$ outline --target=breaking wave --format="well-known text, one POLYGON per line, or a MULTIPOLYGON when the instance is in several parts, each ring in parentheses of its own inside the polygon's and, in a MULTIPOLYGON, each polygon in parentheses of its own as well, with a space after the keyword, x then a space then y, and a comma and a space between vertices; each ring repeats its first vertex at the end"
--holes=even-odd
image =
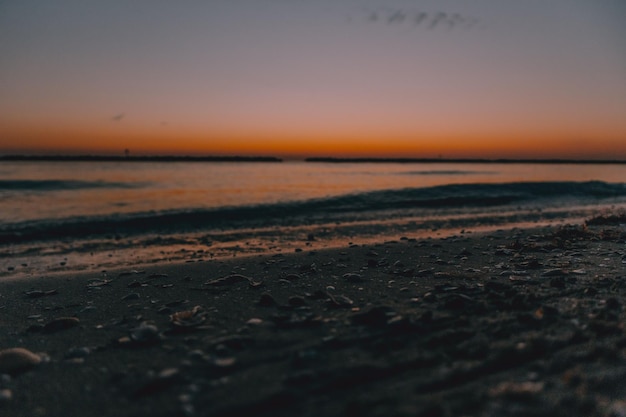
MULTIPOLYGON (((270 204, 213 208, 190 208, 182 210, 156 211, 98 216, 71 217, 62 219, 29 221, 4 224, 0 223, 0 243, 5 243, 64 238, 77 238, 120 233, 124 235, 151 233, 171 233, 215 229, 229 229, 241 227, 263 227, 348 221, 369 218, 383 219, 387 216, 420 215, 453 209, 499 207, 513 208, 517 206, 536 207, 562 206, 566 204, 593 204, 610 200, 626 200, 626 184, 592 181, 588 182, 525 182, 490 184, 458 184, 429 187, 377 191, 318 199, 270 204)), ((36 187, 61 187, 98 186, 98 183, 84 183, 80 181, 49 181, 31 182, 19 181, 9 182, 0 182, 0 188, 9 186, 36 187)))

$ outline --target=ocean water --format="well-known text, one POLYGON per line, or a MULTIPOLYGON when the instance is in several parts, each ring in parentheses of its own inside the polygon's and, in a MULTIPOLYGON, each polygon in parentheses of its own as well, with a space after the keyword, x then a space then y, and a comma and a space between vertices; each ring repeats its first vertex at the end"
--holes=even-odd
POLYGON ((271 163, 212 162, 0 162, 0 274, 41 272, 43 264, 82 268, 99 265, 131 264, 160 259, 204 260, 213 257, 297 249, 304 246, 317 247, 398 236, 409 237, 519 225, 574 222, 606 209, 626 207, 626 164, 421 163, 319 163, 293 162, 271 163))

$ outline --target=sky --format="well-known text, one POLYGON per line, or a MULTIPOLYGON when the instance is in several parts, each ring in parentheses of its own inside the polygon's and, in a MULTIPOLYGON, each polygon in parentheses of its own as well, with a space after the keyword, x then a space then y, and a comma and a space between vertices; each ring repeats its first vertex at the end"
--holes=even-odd
POLYGON ((137 154, 324 156, 551 158, 626 158, 626 3, 622 0, 231 0, 184 1, 144 0, 0 0, 0 154, 82 153, 137 154))

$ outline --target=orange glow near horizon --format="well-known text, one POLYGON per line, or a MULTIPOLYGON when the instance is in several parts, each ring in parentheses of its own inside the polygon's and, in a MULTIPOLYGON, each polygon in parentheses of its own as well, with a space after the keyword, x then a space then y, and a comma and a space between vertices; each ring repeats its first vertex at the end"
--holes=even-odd
POLYGON ((421 0, 413 5, 378 7, 365 0, 305 2, 261 2, 250 0, 196 2, 183 8, 167 2, 151 5, 149 10, 133 4, 102 2, 88 5, 60 0, 61 4, 40 1, 36 14, 25 2, 10 2, 2 7, 0 55, 6 58, 0 68, 0 154, 98 154, 123 155, 126 148, 134 155, 216 155, 275 156, 284 158, 325 157, 626 159, 626 56, 623 52, 625 2, 611 2, 482 2, 421 0))
POLYGON ((534 132, 509 134, 505 133, 465 134, 417 133, 411 136, 395 133, 363 134, 339 133, 335 135, 323 132, 308 135, 293 133, 254 134, 238 133, 205 133, 188 129, 165 129, 146 131, 139 129, 119 129, 109 128, 97 130, 75 127, 69 128, 35 128, 7 130, 2 137, 9 138, 1 143, 0 154, 103 154, 122 155, 127 148, 134 155, 227 155, 276 156, 286 158, 301 158, 319 156, 340 157, 473 158, 527 158, 598 159, 626 159, 626 141, 621 139, 618 133, 611 135, 607 132, 603 135, 604 139, 597 139, 591 134, 573 136, 566 134, 552 133, 538 134, 534 132))

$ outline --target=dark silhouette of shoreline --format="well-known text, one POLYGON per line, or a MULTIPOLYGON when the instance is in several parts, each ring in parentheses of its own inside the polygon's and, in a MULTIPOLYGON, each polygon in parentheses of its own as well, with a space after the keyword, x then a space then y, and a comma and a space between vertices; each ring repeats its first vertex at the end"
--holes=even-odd
POLYGON ((278 162, 282 162, 282 159, 274 157, 246 156, 114 156, 92 155, 6 155, 0 157, 0 161, 44 161, 73 162, 270 162, 274 163, 278 162))
MULTIPOLYGON (((268 156, 145 156, 79 155, 0 155, 0 162, 4 161, 83 162, 248 162, 279 163, 285 161, 281 158, 268 156)), ((415 163, 478 163, 487 164, 491 163, 510 164, 532 163, 537 164, 626 164, 626 160, 614 159, 565 159, 555 158, 543 159, 521 158, 517 159, 501 158, 494 159, 484 158, 377 158, 373 157, 361 158, 325 157, 310 157, 303 160, 308 163, 402 163, 406 164, 415 163)))
POLYGON ((608 160, 604 159, 600 160, 584 159, 560 159, 556 158, 548 159, 508 159, 504 158, 500 159, 472 158, 378 158, 346 158, 324 157, 305 158, 305 162, 320 163, 531 163, 554 164, 626 164, 626 160, 608 160))

